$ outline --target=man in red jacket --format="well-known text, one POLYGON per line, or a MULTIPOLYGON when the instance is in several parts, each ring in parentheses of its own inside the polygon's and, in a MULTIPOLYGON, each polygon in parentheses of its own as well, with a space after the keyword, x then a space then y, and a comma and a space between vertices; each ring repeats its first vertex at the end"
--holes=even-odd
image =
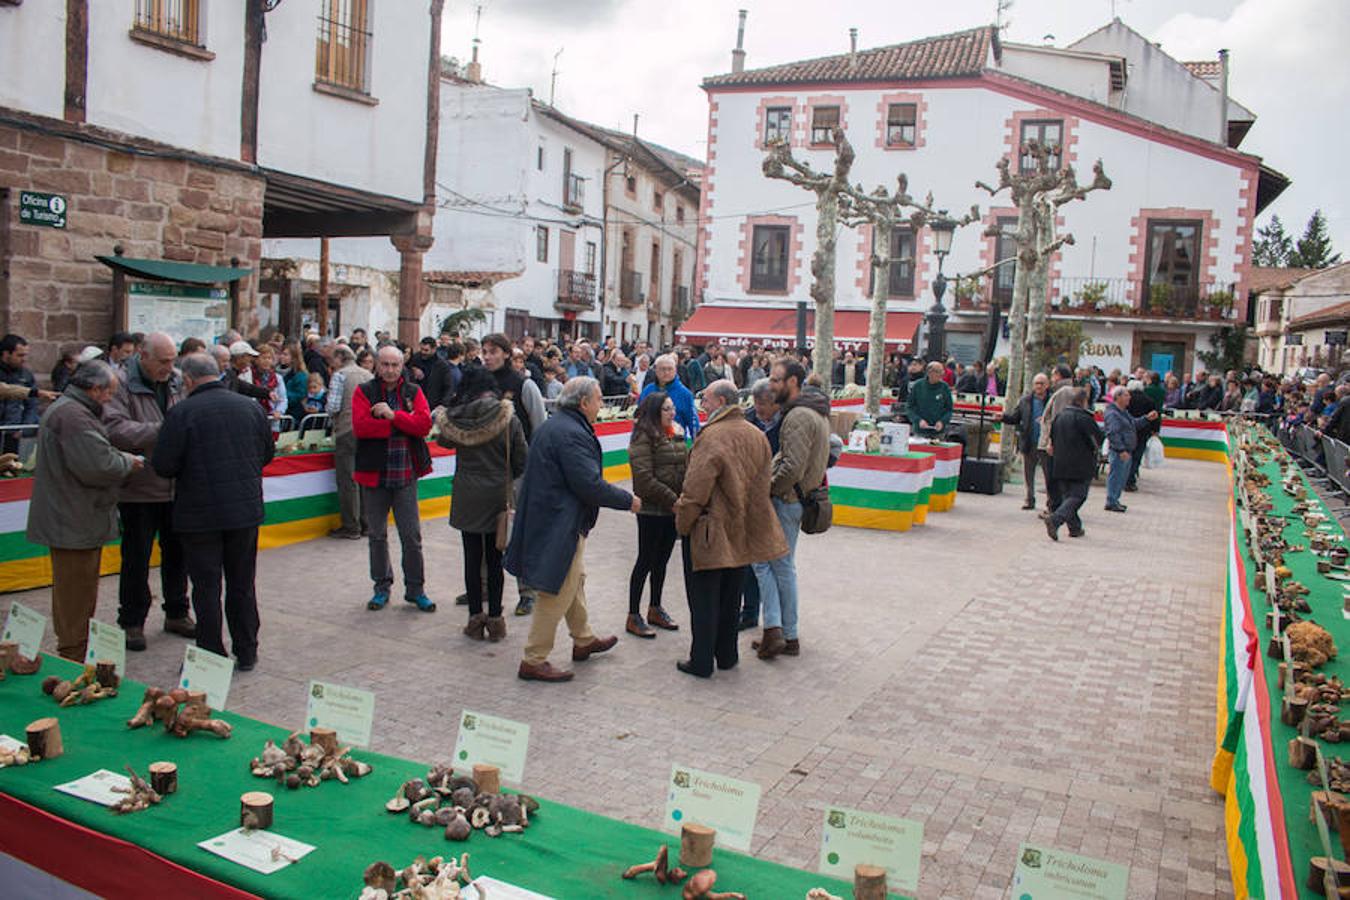
POLYGON ((371 610, 383 609, 389 599, 393 578, 387 539, 387 518, 393 512, 401 544, 406 601, 425 612, 435 612, 436 606, 425 593, 417 481, 431 470, 431 459, 425 440, 432 426, 427 400, 418 386, 403 381, 404 358, 399 348, 389 345, 378 350, 375 378, 361 386, 352 396, 352 424, 357 443, 353 480, 362 487, 362 508, 368 533, 370 574, 375 589, 367 607, 371 610))

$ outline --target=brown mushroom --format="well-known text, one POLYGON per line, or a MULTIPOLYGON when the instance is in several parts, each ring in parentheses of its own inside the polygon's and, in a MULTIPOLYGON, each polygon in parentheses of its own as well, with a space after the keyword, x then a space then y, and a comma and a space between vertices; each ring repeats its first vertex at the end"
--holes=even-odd
POLYGON ((621 876, 625 879, 632 879, 645 872, 653 872, 658 883, 665 884, 668 871, 668 847, 662 844, 656 856, 651 862, 635 865, 628 868, 621 876))
POLYGON ((701 900, 713 887, 718 877, 714 869, 705 869, 693 875, 685 885, 682 894, 682 900, 701 900))

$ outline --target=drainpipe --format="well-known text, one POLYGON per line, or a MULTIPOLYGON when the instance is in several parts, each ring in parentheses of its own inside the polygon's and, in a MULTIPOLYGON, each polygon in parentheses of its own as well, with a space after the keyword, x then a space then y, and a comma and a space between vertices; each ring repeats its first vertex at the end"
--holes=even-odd
POLYGON ((1220 48, 1219 52, 1220 74, 1220 101, 1218 142, 1224 146, 1228 146, 1228 120, 1229 90, 1228 86, 1229 78, 1229 50, 1220 48))

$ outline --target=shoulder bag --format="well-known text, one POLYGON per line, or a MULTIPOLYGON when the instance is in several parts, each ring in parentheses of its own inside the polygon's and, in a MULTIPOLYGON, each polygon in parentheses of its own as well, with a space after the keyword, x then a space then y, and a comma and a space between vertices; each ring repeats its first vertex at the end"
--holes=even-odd
POLYGON ((826 480, 813 490, 804 493, 798 484, 793 486, 802 508, 801 529, 805 534, 819 534, 828 530, 832 525, 833 509, 826 480))
POLYGON ((498 552, 504 552, 509 544, 513 521, 513 481, 510 460, 511 455, 512 433, 511 423, 509 423, 505 433, 506 449, 505 457, 506 463, 505 497, 506 507, 497 516, 495 542, 498 552))

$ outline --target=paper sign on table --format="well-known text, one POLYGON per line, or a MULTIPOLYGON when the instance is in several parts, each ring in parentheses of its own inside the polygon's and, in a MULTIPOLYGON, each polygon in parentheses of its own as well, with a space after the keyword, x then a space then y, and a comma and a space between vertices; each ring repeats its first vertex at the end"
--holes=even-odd
POLYGON ((314 850, 314 846, 290 839, 269 830, 247 830, 239 828, 199 843, 197 846, 231 861, 264 874, 270 874, 296 862, 314 850))
POLYGON ((233 660, 198 647, 186 646, 179 682, 181 687, 189 690, 206 692, 208 705, 217 709, 224 709, 228 697, 234 666, 233 660))
POLYGON ((111 806, 125 798, 131 787, 128 776, 101 769, 75 781, 55 786, 55 790, 104 806, 111 806))
POLYGON ((46 617, 17 602, 12 602, 0 640, 18 643, 20 655, 29 658, 37 657, 46 626, 46 617))
POLYGON ((0 734, 0 749, 9 752, 16 752, 27 745, 7 735, 0 734))
POLYGON ((819 869, 821 873, 851 880, 858 863, 886 868, 889 889, 911 893, 918 891, 919 873, 923 835, 923 823, 844 808, 827 808, 824 813, 819 869))
POLYGON ((462 889, 461 896, 465 900, 521 900, 554 900, 550 896, 538 893, 486 876, 479 876, 462 889), (478 889, 481 884, 482 890, 478 889))
POLYGON ((339 742, 360 747, 368 747, 371 738, 375 697, 372 692, 318 681, 309 681, 306 718, 308 728, 325 727, 335 729, 339 742))
POLYGON ((1019 849, 1019 856, 1012 884, 1012 896, 1022 900, 1036 900, 1066 898, 1077 900, 1122 900, 1126 897, 1129 871, 1125 866, 1038 846, 1023 844, 1019 849))
POLYGON ((91 664, 101 660, 109 660, 114 662, 116 672, 120 675, 126 675, 125 664, 126 647, 124 631, 118 626, 91 619, 89 623, 88 640, 88 648, 85 659, 86 664, 91 664))
POLYGON ((474 763, 490 764, 500 768, 502 779, 511 784, 523 784, 523 772, 527 754, 530 727, 526 724, 465 710, 462 713, 455 748, 455 766, 462 769, 471 768, 474 763))
POLYGON ((717 844, 749 853, 761 792, 759 785, 706 772, 676 764, 672 768, 668 788, 663 830, 677 833, 683 823, 696 823, 717 829, 717 844))

